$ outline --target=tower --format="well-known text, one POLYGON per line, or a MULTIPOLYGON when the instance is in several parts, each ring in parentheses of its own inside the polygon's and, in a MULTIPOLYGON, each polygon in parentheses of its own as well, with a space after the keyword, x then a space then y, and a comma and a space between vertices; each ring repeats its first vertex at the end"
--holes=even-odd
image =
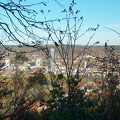
POLYGON ((55 62, 54 64, 55 58, 55 49, 51 48, 50 51, 50 68, 54 68, 55 66, 55 62))
POLYGON ((88 61, 87 57, 84 61, 84 69, 88 68, 87 67, 88 61))
POLYGON ((41 67, 42 65, 42 59, 41 58, 37 58, 35 62, 36 67, 41 67))

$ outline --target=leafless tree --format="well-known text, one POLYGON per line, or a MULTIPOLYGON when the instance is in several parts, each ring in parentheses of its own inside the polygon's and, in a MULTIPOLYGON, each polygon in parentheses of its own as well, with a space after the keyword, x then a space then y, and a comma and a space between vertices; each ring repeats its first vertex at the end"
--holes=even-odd
MULTIPOLYGON (((74 7, 76 3, 72 0, 70 4, 68 9, 64 8, 57 0, 54 1, 56 2, 61 6, 62 10, 61 12, 66 13, 66 17, 50 20, 45 17, 44 16, 44 20, 40 20, 39 16, 41 12, 43 14, 44 14, 44 10, 37 11, 36 9, 30 9, 34 6, 41 5, 47 6, 47 2, 42 2, 26 5, 25 5, 23 0, 20 0, 16 2, 12 0, 8 0, 6 3, 0 2, 0 7, 3 11, 0 15, 0 29, 2 32, 2 36, 4 33, 5 37, 1 37, 1 41, 0 43, 5 49, 10 51, 13 52, 17 52, 17 51, 6 46, 4 43, 10 42, 14 43, 20 47, 26 46, 27 47, 32 47, 35 49, 30 51, 29 52, 39 51, 46 55, 47 57, 53 61, 57 70, 59 74, 64 74, 61 69, 61 68, 57 62, 58 62, 49 52, 50 48, 53 47, 58 54, 59 60, 62 60, 61 64, 65 69, 65 75, 63 80, 67 86, 68 90, 67 90, 70 94, 70 92, 74 92, 74 89, 78 84, 75 84, 75 80, 78 83, 81 81, 81 77, 79 76, 81 64, 83 60, 85 54, 90 54, 89 52, 89 48, 98 43, 100 42, 97 42, 92 45, 90 47, 89 44, 91 40, 94 36, 96 31, 99 27, 99 25, 98 25, 94 28, 89 28, 85 31, 82 34, 81 29, 81 27, 83 23, 84 19, 81 15, 78 19, 78 17, 80 10, 74 10, 73 7, 74 7), (92 32, 92 34, 88 40, 88 42, 86 46, 75 54, 75 50, 77 41, 80 41, 82 36, 83 36, 88 32, 92 32), (36 31, 45 32, 46 36, 45 37, 38 34, 36 31), (65 28, 62 28, 59 26, 61 22, 65 24, 65 28), (78 60, 77 64, 75 66, 76 60, 78 60), (73 74, 74 69, 76 69, 75 73, 73 74), (44 44, 44 47, 41 45, 44 44), (74 80, 73 82, 73 78, 75 78, 74 80)), ((15 102, 15 104, 19 101, 21 97, 20 98, 18 96, 15 98, 19 98, 15 102)), ((15 81, 16 84, 16 81, 18 76, 17 74, 15 81)), ((10 110, 8 108, 8 110, 4 112, 6 113, 10 110)), ((19 113, 13 114, 13 111, 11 115, 15 115, 19 113)), ((26 95, 26 90, 23 94, 23 97, 25 93, 26 95)), ((26 50, 22 52, 27 53, 26 50)), ((3 119, 5 117, 6 117, 4 113, 3 119)), ((48 10, 49 14, 50 10, 48 10)), ((51 82, 53 82, 52 79, 51 82)))

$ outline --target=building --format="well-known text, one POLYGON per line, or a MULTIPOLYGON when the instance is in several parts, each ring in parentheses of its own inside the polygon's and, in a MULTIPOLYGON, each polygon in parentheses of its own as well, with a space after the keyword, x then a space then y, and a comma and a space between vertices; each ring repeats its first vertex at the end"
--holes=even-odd
POLYGON ((35 62, 35 66, 38 67, 42 67, 43 66, 43 62, 41 58, 37 58, 35 62))
POLYGON ((51 48, 50 51, 50 68, 52 68, 50 69, 55 68, 55 49, 51 48))
POLYGON ((11 60, 7 59, 3 62, 5 63, 3 67, 0 69, 4 69, 8 67, 9 65, 10 67, 10 61, 11 60))

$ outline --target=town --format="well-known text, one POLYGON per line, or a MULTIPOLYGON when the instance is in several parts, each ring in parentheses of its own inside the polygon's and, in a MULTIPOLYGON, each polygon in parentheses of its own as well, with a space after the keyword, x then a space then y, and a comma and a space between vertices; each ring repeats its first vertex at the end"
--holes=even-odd
MULTIPOLYGON (((9 51, 5 53, 4 57, 5 58, 1 61, 5 64, 1 65, 1 76, 3 76, 6 80, 2 80, 1 78, 1 83, 2 83, 7 84, 8 81, 7 80, 7 78, 11 79, 11 81, 13 81, 12 78, 16 73, 21 71, 23 73, 24 77, 28 78, 29 77, 35 73, 40 71, 44 74, 50 76, 51 74, 56 75, 63 74, 63 76, 67 76, 66 70, 69 69, 67 70, 71 69, 71 75, 75 76, 76 75, 83 79, 82 80, 78 86, 77 90, 78 89, 83 90, 85 91, 85 95, 89 95, 92 91, 99 93, 101 96, 106 94, 106 93, 102 91, 102 86, 104 85, 108 86, 108 83, 102 80, 102 77, 104 77, 106 73, 105 71, 100 70, 96 62, 96 59, 95 54, 85 54, 76 58, 72 67, 66 66, 64 63, 64 59, 61 59, 61 57, 55 47, 50 47, 48 54, 48 56, 42 55, 43 54, 42 52, 33 54, 24 55, 24 53, 21 53, 19 54, 19 58, 21 54, 22 54, 21 59, 16 60, 12 58, 16 58, 16 53, 10 53, 9 51), (78 65, 79 61, 81 61, 81 65, 79 68, 78 65), (24 61, 22 57, 26 57, 27 59, 24 61), (21 60, 22 62, 19 61, 21 60)), ((61 81, 60 80, 60 84, 67 87, 65 82, 61 81)), ((8 103, 1 103, 1 107, 6 105, 8 103)), ((8 92, 10 88, 8 84, 7 86, 7 90, 8 92)), ((23 86, 27 86, 24 84, 29 84, 25 82, 24 81, 23 86)), ((120 89, 120 84, 119 85, 118 83, 117 88, 120 89)), ((120 81, 119 77, 116 81, 120 81)), ((2 84, 1 85, 0 88, 2 91, 2 84)), ((1 95, 4 94, 4 90, 2 94, 1 92, 1 95)), ((13 96, 13 92, 12 90, 12 94, 13 96)), ((95 52, 96 51, 92 52, 95 53, 95 52)), ((65 94, 68 95, 68 93, 65 94)), ((77 48, 78 50, 78 45, 77 48)), ((102 52, 101 55, 102 57, 102 52)), ((50 85, 50 80, 49 83, 50 85)))

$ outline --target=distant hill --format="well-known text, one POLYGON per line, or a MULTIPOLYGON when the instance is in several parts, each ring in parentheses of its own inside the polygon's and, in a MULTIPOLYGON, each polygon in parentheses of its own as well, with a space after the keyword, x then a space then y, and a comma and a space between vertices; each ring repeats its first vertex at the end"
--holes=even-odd
MULTIPOLYGON (((16 51, 19 51, 28 52, 28 55, 39 54, 41 51, 42 53, 42 51, 45 47, 45 45, 42 45, 35 48, 31 47, 20 46, 14 45, 6 45, 5 47, 9 49, 10 49, 10 52, 13 57, 14 55, 15 50, 16 51), (12 52, 13 50, 14 52, 12 52)), ((104 50, 104 46, 94 46, 90 47, 92 46, 87 46, 87 47, 86 51, 89 52, 90 52, 90 53, 95 55, 99 53, 100 54, 102 54, 104 50)), ((77 55, 79 51, 81 51, 86 47, 83 45, 76 45, 75 48, 75 52, 77 55)), ((116 51, 120 53, 120 45, 115 45, 117 46, 113 46, 115 47, 116 51)), ((4 51, 5 49, 5 48, 4 49, 1 45, 0 47, 0 51, 4 51)), ((56 46, 53 46, 49 45, 49 48, 52 48, 50 47, 56 48, 56 46)), ((69 47, 67 45, 64 47, 69 47)), ((56 52, 57 54, 57 49, 56 52)), ((7 52, 9 52, 8 50, 7 52)))

